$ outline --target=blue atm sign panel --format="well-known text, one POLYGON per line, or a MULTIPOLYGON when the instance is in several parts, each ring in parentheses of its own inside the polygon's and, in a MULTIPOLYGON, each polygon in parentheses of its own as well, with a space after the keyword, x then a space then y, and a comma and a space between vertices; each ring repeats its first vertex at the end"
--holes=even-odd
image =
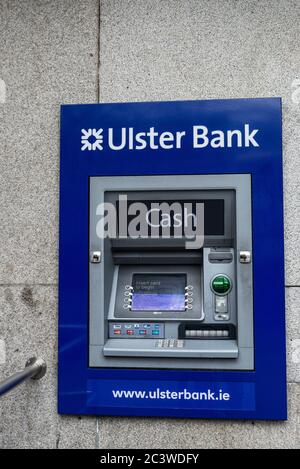
POLYGON ((63 105, 61 111, 60 259, 59 302, 59 371, 58 412, 68 414, 124 415, 205 418, 286 420, 286 393, 284 275, 281 99, 251 99, 75 105, 63 105), (272 290, 264 284, 266 277, 272 290))

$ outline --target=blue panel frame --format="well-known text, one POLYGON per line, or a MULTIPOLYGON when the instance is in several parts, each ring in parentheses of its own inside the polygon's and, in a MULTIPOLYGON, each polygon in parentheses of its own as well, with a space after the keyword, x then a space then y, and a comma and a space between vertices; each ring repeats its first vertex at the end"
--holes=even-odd
POLYGON ((66 414, 80 414, 154 416, 196 418, 285 420, 287 416, 286 393, 284 274, 282 158, 282 123, 280 98, 251 99, 76 105, 64 105, 61 109, 60 233, 59 304, 59 365, 58 412, 66 414), (254 315, 255 372, 133 369, 94 369, 88 367, 89 240, 88 236, 89 214, 89 176, 211 174, 238 174, 251 173, 252 181, 254 315), (205 384, 213 388, 220 385, 244 394, 245 405, 233 406, 210 405, 188 406, 168 399, 156 406, 145 401, 126 406, 121 399, 119 404, 110 400, 107 391, 111 383, 139 388, 144 382, 146 390, 153 381, 163 388, 168 382, 173 390, 183 384, 194 389, 205 384), (134 127, 139 132, 154 126, 159 131, 188 131, 181 150, 152 150, 148 148, 141 151, 111 151, 106 147, 101 151, 81 151, 81 129, 106 128, 134 127), (204 125, 213 130, 242 129, 245 123, 260 131, 256 136, 259 147, 193 149, 190 129, 194 125, 204 125))

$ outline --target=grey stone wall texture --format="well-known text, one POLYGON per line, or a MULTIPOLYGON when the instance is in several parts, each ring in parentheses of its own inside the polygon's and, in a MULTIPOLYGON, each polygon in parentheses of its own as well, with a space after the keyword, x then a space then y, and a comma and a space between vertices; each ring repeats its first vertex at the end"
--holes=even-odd
POLYGON ((0 0, 0 303, 0 377, 17 370, 34 352, 48 361, 49 370, 45 379, 35 383, 28 382, 0 400, 0 448, 290 448, 300 448, 300 324, 299 320, 300 288, 300 50, 300 0, 96 0, 0 0), (289 399, 289 421, 285 423, 213 421, 141 418, 109 418, 58 416, 56 410, 58 239, 59 123, 59 107, 61 103, 83 103, 124 101, 251 97, 281 96, 283 100, 287 328, 289 399))

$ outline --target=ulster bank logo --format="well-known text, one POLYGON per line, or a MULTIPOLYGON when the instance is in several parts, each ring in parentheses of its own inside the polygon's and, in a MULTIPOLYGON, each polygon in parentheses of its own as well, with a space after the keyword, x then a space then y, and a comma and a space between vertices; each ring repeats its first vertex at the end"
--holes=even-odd
POLYGON ((158 131, 154 126, 144 130, 137 130, 132 127, 113 128, 109 128, 104 132, 103 128, 98 129, 94 128, 84 129, 81 130, 81 151, 88 151, 103 150, 104 144, 108 150, 115 151, 167 150, 180 150, 188 145, 197 150, 205 149, 209 147, 214 150, 221 149, 259 147, 259 143, 256 139, 260 129, 254 129, 247 123, 238 128, 221 130, 222 129, 211 129, 204 125, 194 125, 190 129, 173 131, 169 130, 158 131))
POLYGON ((94 150, 103 150, 103 130, 102 128, 97 130, 95 129, 82 129, 81 132, 82 132, 81 139, 81 149, 82 151, 87 150, 89 151, 94 150))

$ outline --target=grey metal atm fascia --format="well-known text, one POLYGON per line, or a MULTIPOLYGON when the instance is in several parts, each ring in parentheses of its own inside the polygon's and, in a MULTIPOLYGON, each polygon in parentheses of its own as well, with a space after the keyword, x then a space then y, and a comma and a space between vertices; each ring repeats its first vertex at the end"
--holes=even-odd
MULTIPOLYGON (((109 308, 110 292, 105 292, 105 285, 104 280, 106 274, 106 284, 113 285, 113 265, 104 271, 105 261, 90 264, 90 294, 89 301, 90 335, 89 364, 92 367, 166 368, 193 369, 248 370, 254 370, 253 308, 252 285, 252 263, 243 264, 236 260, 236 277, 239 281, 237 287, 238 335, 239 355, 237 359, 208 359, 204 358, 190 359, 163 358, 107 357, 103 357, 103 349, 107 335, 107 326, 104 315, 108 315, 109 308)), ((102 239, 97 238, 95 227, 97 222, 96 207, 105 201, 105 192, 118 191, 155 191, 170 190, 175 191, 234 190, 236 194, 236 252, 252 250, 251 207, 251 176, 247 174, 238 174, 234 175, 191 175, 169 176, 144 176, 90 177, 90 251, 101 251, 106 256, 105 249, 109 249, 102 239)))

